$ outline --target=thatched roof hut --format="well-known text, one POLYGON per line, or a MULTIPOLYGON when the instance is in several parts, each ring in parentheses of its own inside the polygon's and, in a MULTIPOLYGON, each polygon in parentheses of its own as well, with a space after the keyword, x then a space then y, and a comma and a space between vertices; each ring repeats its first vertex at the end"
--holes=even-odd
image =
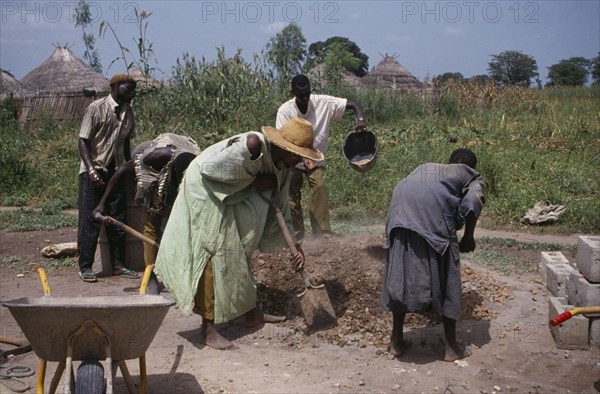
POLYGON ((107 90, 109 85, 109 80, 86 64, 79 58, 66 46, 57 46, 50 57, 46 61, 23 77, 21 82, 24 87, 34 92, 47 92, 82 93, 85 91, 92 94, 101 92, 107 90))
POLYGON ((162 82, 153 78, 149 76, 149 77, 144 76, 143 72, 136 68, 132 68, 134 69, 129 70, 129 74, 136 80, 138 87, 154 87, 158 88, 162 86, 162 82))
POLYGON ((40 119, 47 120, 47 110, 52 111, 54 120, 61 122, 65 121, 78 123, 82 118, 86 108, 93 100, 106 95, 110 93, 109 80, 86 64, 80 59, 66 46, 56 46, 51 56, 42 64, 28 73, 21 81, 23 87, 30 91, 23 96, 19 113, 19 123, 25 127, 34 127, 40 119))
POLYGON ((422 89, 422 83, 415 78, 409 71, 396 60, 396 56, 391 56, 386 54, 382 60, 376 65, 370 73, 363 77, 361 79, 364 85, 367 86, 377 87, 400 91, 416 91, 422 89))
POLYGON ((28 92, 16 78, 8 70, 0 69, 1 76, 0 77, 0 100, 11 97, 17 98, 21 97, 28 92))

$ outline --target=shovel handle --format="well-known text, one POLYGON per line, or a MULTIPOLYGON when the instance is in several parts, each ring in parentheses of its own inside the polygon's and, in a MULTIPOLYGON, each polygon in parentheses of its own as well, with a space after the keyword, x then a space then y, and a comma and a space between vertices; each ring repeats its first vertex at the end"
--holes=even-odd
POLYGON ((160 244, 120 221, 110 216, 104 216, 99 213, 95 215, 94 219, 99 220, 103 222, 114 226, 126 232, 147 243, 159 249, 160 244))
MULTIPOLYGON (((282 232, 292 255, 296 255, 298 252, 290 233, 282 213, 275 199, 276 197, 272 200, 267 200, 261 193, 261 197, 267 201, 274 208, 277 219, 282 232)), ((311 287, 311 285, 303 266, 299 271, 305 286, 307 288, 311 287)))

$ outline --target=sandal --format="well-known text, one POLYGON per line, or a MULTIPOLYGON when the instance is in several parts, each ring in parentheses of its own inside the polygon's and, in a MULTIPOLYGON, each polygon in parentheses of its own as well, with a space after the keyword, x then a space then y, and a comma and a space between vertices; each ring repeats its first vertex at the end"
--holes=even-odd
POLYGON ((140 276, 138 273, 132 270, 128 269, 124 267, 116 267, 113 272, 113 276, 120 276, 124 278, 134 279, 138 279, 140 276))
POLYGON ((97 280, 96 276, 92 270, 88 269, 87 270, 81 271, 79 274, 80 277, 83 281, 88 282, 97 282, 97 280))

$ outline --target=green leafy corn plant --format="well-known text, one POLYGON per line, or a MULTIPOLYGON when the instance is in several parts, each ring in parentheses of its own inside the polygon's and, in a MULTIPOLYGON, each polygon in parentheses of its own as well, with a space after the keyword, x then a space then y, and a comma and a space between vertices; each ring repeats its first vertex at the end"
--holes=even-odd
POLYGON ((135 6, 134 9, 134 14, 138 28, 138 37, 133 39, 135 45, 137 50, 137 57, 132 56, 129 48, 125 46, 119 38, 115 29, 108 21, 103 20, 99 26, 99 36, 104 38, 107 31, 111 32, 120 50, 121 55, 112 60, 108 67, 109 69, 115 62, 122 61, 125 67, 128 72, 135 67, 142 73, 145 78, 151 78, 154 71, 159 70, 155 67, 151 66, 151 63, 158 64, 153 48, 153 44, 148 38, 148 20, 152 14, 142 10, 135 6))
POLYGON ((239 49, 232 57, 226 57, 224 48, 220 46, 217 50, 217 60, 210 62, 185 54, 177 63, 173 70, 173 82, 170 88, 144 98, 145 102, 137 104, 143 106, 151 101, 153 105, 165 108, 159 112, 170 114, 161 123, 171 130, 190 135, 203 147, 231 135, 251 130, 259 130, 262 125, 274 125, 277 106, 282 102, 272 75, 259 58, 255 58, 254 66, 244 60, 239 49))
POLYGON ((81 27, 82 31, 82 39, 86 48, 83 57, 93 69, 100 73, 102 72, 102 67, 98 51, 95 46, 95 38, 93 34, 87 32, 86 28, 92 24, 92 19, 89 4, 84 0, 80 0, 75 9, 74 13, 75 23, 75 27, 81 27))

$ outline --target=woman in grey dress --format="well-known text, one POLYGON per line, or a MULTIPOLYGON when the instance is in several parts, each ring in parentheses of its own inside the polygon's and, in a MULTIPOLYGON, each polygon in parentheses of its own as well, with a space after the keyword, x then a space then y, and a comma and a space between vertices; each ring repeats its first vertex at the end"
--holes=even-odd
POLYGON ((484 179, 475 169, 477 158, 471 150, 459 149, 452 153, 448 164, 428 163, 419 166, 395 187, 389 208, 386 229, 386 247, 388 251, 382 286, 382 310, 393 312, 393 327, 391 337, 390 352, 397 357, 401 356, 406 347, 403 335, 403 326, 406 312, 429 312, 442 315, 445 340, 445 361, 452 361, 469 356, 471 351, 456 339, 456 322, 461 316, 461 285, 459 252, 469 252, 475 249, 474 232, 475 226, 484 204, 484 179), (464 224, 465 228, 463 237, 459 243, 456 231, 464 224))

